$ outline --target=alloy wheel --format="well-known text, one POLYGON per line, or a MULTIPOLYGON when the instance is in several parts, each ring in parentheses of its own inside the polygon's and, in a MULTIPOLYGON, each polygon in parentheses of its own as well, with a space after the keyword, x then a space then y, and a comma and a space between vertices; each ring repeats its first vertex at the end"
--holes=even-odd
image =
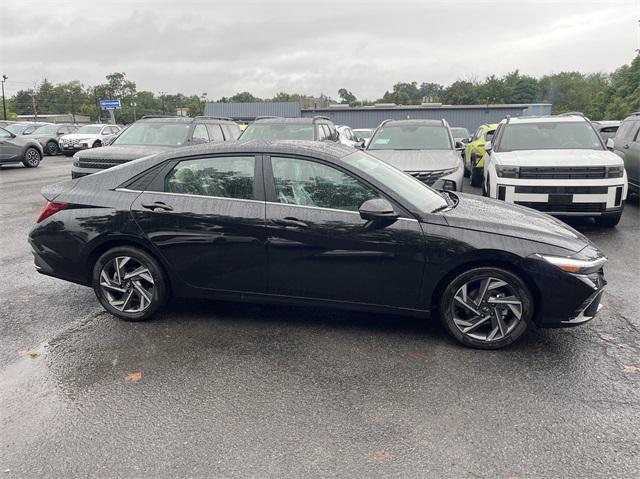
POLYGON ((489 276, 481 276, 473 278, 462 285, 455 294, 451 305, 453 322, 462 334, 479 341, 491 342, 503 339, 511 333, 522 320, 523 310, 522 300, 514 287, 504 280, 489 276))
POLYGON ((155 285, 153 277, 149 269, 139 261, 129 256, 117 256, 106 263, 100 273, 100 287, 104 296, 112 307, 119 311, 126 313, 138 313, 147 309, 152 303, 155 285))
POLYGON ((48 152, 50 156, 56 156, 58 153, 58 145, 54 142, 52 141, 47 144, 47 152, 48 152))
POLYGON ((30 166, 34 167, 38 165, 40 161, 40 154, 34 149, 29 149, 26 154, 26 161, 30 166))

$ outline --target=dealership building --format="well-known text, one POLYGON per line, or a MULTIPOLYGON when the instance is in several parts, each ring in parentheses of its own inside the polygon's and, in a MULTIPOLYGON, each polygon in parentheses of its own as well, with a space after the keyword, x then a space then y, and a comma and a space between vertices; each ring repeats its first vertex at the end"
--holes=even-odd
POLYGON ((231 118, 238 121, 253 121, 256 117, 265 116, 300 117, 312 117, 318 115, 328 117, 337 125, 348 125, 354 128, 374 128, 387 119, 445 119, 453 127, 465 127, 471 132, 483 123, 496 123, 508 116, 551 115, 552 104, 498 104, 476 105, 447 105, 436 103, 428 103, 417 105, 378 104, 364 107, 349 107, 348 105, 336 104, 320 108, 303 108, 300 102, 258 102, 252 103, 212 102, 206 104, 204 115, 231 118))

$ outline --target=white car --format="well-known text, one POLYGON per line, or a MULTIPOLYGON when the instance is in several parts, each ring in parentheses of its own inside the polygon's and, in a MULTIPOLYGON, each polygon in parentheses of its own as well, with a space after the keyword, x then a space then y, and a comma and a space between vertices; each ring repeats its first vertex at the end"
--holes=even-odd
POLYGON ((339 134, 339 139, 340 143, 349 146, 356 148, 360 148, 364 147, 364 142, 361 140, 354 134, 352 129, 348 126, 340 125, 335 127, 339 134))
POLYGON ((611 228, 619 222, 628 190, 627 177, 622 159, 609 151, 589 120, 581 114, 564 114, 559 116, 507 118, 500 123, 491 142, 486 143, 487 156, 485 160, 483 193, 490 197, 525 206, 557 216, 581 216, 594 217, 597 224, 611 228))
POLYGON ((92 124, 83 126, 71 134, 63 135, 58 141, 61 153, 71 157, 76 151, 103 146, 103 140, 111 135, 117 133, 121 130, 117 125, 105 124, 92 124))
POLYGON ((366 148, 375 130, 376 129, 368 128, 364 128, 360 129, 354 129, 352 130, 355 136, 359 139, 363 141, 364 141, 364 147, 366 148))

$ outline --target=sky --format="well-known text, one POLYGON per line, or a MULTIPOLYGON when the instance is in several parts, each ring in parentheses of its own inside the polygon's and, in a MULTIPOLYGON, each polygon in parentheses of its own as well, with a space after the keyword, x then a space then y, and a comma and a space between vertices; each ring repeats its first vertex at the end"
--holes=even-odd
POLYGON ((482 79, 490 74, 503 75, 518 68, 522 74, 537 76, 560 71, 609 72, 632 60, 640 44, 640 0, 558 1, 544 0, 406 1, 384 0, 263 1, 121 0, 57 0, 53 1, 3 0, 0 21, 0 74, 7 75, 6 94, 33 87, 45 77, 54 83, 75 80, 87 85, 103 83, 106 74, 116 71, 125 72, 140 90, 207 94, 211 100, 246 90, 260 97, 270 97, 280 91, 316 95, 323 93, 337 99, 337 89, 345 87, 361 99, 375 100, 399 81, 435 82, 447 85, 458 79, 482 79))

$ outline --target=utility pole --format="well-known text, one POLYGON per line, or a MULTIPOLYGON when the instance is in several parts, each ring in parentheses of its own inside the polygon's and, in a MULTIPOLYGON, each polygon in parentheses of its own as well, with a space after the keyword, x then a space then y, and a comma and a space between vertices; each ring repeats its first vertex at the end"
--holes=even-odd
POLYGON ((95 87, 93 89, 94 99, 96 107, 97 115, 97 119, 98 123, 101 123, 101 110, 97 95, 97 91, 95 87))
POLYGON ((131 103, 131 105, 133 109, 134 122, 137 121, 137 117, 136 112, 137 103, 135 101, 131 103))
POLYGON ((1 82, 2 84, 2 98, 3 108, 4 120, 7 120, 6 106, 5 99, 4 84, 7 79, 8 79, 7 75, 4 75, 3 73, 1 82))
POLYGON ((160 96, 161 94, 162 106, 162 114, 165 115, 165 100, 164 95, 167 93, 163 91, 164 92, 159 92, 160 96))
POLYGON ((37 115, 36 100, 36 96, 35 89, 31 91, 32 103, 32 112, 34 119, 34 121, 37 121, 37 115))

